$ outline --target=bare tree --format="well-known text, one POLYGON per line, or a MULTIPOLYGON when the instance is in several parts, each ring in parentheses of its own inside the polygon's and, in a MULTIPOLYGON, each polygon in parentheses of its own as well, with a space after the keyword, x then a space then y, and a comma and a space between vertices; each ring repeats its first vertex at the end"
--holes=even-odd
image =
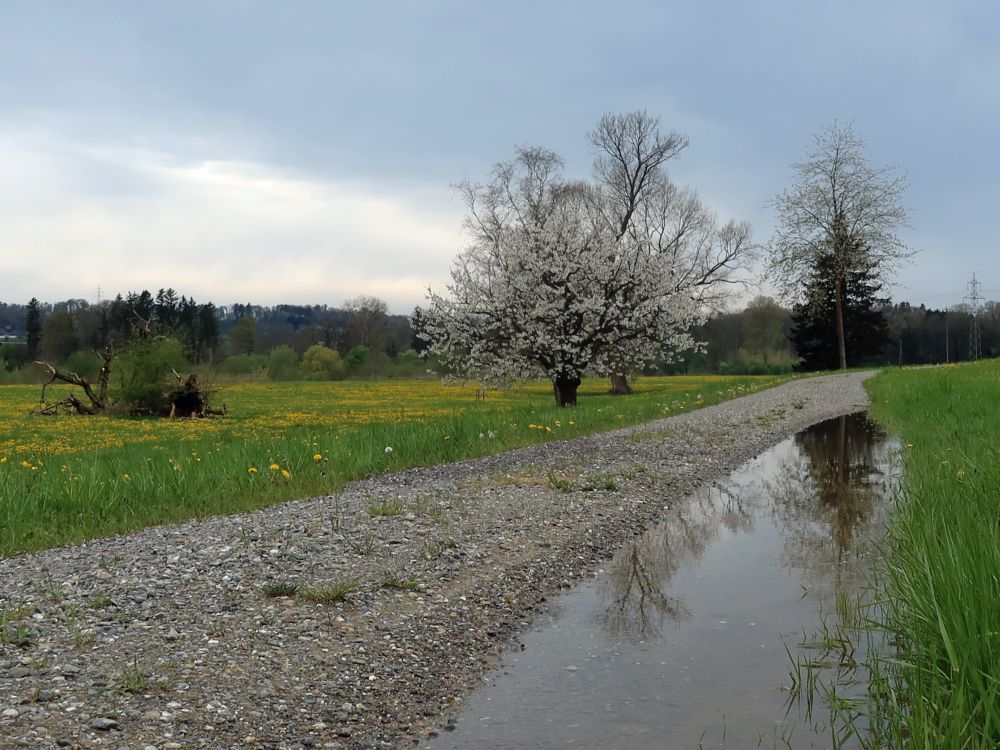
POLYGON ((777 213, 777 226, 769 246, 768 272, 788 297, 800 296, 810 273, 822 258, 832 258, 836 325, 840 367, 845 370, 847 366, 843 308, 846 277, 852 269, 867 268, 878 278, 883 279, 913 253, 895 233, 907 223, 908 213, 901 203, 907 180, 892 167, 872 167, 864 156, 865 143, 855 134, 852 125, 840 126, 835 122, 815 136, 815 149, 804 162, 792 165, 797 177, 794 185, 771 201, 777 213))
POLYGON ((389 331, 387 313, 387 303, 379 298, 372 296, 362 295, 345 301, 343 307, 352 314, 345 335, 347 347, 360 345, 372 350, 383 351, 388 343, 389 331))
MULTIPOLYGON (((618 243, 630 243, 641 253, 668 258, 672 269, 671 292, 686 290, 701 306, 720 307, 729 285, 742 282, 738 271, 745 270, 753 254, 752 233, 749 223, 730 221, 722 226, 715 214, 705 207, 694 190, 680 188, 669 179, 665 165, 688 145, 687 138, 675 132, 664 133, 657 118, 644 111, 605 115, 588 137, 595 152, 594 173, 602 200, 603 214, 618 243)), ((621 365, 611 371, 612 394, 628 394, 630 390, 625 367, 621 365)))

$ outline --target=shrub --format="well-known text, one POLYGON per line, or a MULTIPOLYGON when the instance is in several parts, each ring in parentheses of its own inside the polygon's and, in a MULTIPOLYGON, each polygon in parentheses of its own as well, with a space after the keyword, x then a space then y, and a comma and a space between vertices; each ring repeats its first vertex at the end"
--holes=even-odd
POLYGON ((335 380, 342 379, 346 373, 344 362, 336 351, 320 344, 316 344, 309 347, 304 354, 301 366, 301 371, 303 378, 311 380, 335 380))
POLYGON ((70 355, 65 362, 65 369, 71 372, 74 372, 84 378, 90 380, 96 379, 102 363, 101 357, 95 353, 90 351, 77 351, 70 355))
POLYGON ((0 366, 8 371, 14 371, 26 365, 30 361, 28 349, 26 345, 21 343, 5 343, 0 346, 0 366))
POLYGON ((271 380, 294 380, 298 375, 298 356, 292 348, 286 345, 275 347, 271 352, 268 358, 267 371, 267 377, 271 380))
POLYGON ((222 364, 221 369, 224 374, 231 375, 248 375, 257 374, 265 370, 268 365, 268 357, 262 355, 244 354, 242 355, 234 355, 226 358, 222 364))
POLYGON ((114 369, 119 384, 113 396, 116 402, 128 404, 132 408, 153 413, 159 412, 167 406, 168 378, 173 379, 173 372, 186 366, 182 344, 175 339, 159 338, 133 343, 124 354, 116 359, 114 369))
POLYGON ((344 359, 344 364, 352 373, 360 370, 366 363, 368 359, 369 351, 368 347, 362 345, 358 345, 349 350, 344 359))

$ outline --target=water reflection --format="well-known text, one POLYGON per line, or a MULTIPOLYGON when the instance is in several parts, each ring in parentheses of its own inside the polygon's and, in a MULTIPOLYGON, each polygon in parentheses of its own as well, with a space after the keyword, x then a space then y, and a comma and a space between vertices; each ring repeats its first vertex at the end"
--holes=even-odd
POLYGON ((838 582, 846 572, 853 570, 848 563, 871 554, 873 541, 883 532, 888 508, 883 498, 890 496, 896 479, 892 469, 898 449, 897 441, 888 439, 884 432, 861 413, 828 421, 795 436, 795 443, 799 450, 799 461, 787 462, 768 487, 774 518, 785 536, 786 564, 803 571, 814 585, 829 584, 832 577, 838 582))
POLYGON ((609 564, 598 586, 604 606, 599 619, 605 631, 613 637, 641 640, 659 635, 665 623, 691 615, 683 600, 670 593, 670 584, 677 571, 696 562, 721 533, 751 532, 756 515, 769 509, 784 538, 784 564, 802 570, 810 587, 841 580, 847 557, 864 557, 884 525, 886 485, 891 476, 885 471, 896 443, 861 413, 822 422, 797 434, 787 449, 763 456, 752 471, 737 472, 724 484, 715 485, 698 495, 662 523, 620 551, 609 564))
POLYGON ((682 566, 700 558, 707 546, 718 537, 720 530, 743 531, 752 528, 754 518, 748 501, 731 487, 715 486, 710 491, 699 494, 666 521, 628 545, 614 557, 606 569, 607 575, 598 581, 602 598, 606 603, 600 617, 604 630, 614 637, 640 640, 659 635, 665 621, 677 621, 691 614, 683 602, 667 593, 670 581, 682 566))
POLYGON ((819 624, 821 611, 836 612, 836 594, 850 594, 864 575, 873 538, 881 532, 889 506, 886 483, 896 445, 859 414, 819 424, 769 450, 715 486, 682 503, 665 521, 619 552, 595 581, 571 591, 521 639, 526 649, 509 653, 493 685, 469 697, 455 731, 424 745, 438 750, 476 747, 481 750, 528 747, 540 750, 569 746, 629 750, 708 747, 755 747, 830 748, 830 727, 790 709, 779 687, 787 682, 790 667, 786 650, 819 624))

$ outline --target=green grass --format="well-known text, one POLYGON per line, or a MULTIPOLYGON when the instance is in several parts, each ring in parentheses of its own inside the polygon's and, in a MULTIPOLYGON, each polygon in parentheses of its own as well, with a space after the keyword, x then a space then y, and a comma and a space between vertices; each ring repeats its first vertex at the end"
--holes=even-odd
POLYGON ((354 580, 350 580, 326 587, 304 587, 300 588, 297 594, 299 598, 312 603, 321 604, 330 604, 344 601, 349 594, 355 592, 358 588, 358 581, 354 580))
POLYGON ((401 515, 405 512, 406 508, 405 502, 400 498, 397 499, 374 501, 369 504, 368 509, 369 514, 373 517, 391 517, 401 515))
POLYGON ((484 395, 473 387, 446 387, 435 381, 406 381, 302 383, 239 383, 226 386, 218 398, 230 408, 228 417, 208 420, 175 420, 69 416, 31 417, 40 392, 34 386, 0 386, 0 557, 135 530, 147 526, 257 509, 280 501, 334 492, 349 480, 419 465, 430 465, 499 452, 534 443, 571 438, 681 413, 778 384, 790 377, 681 376, 640 378, 631 397, 611 397, 605 380, 584 381, 577 408, 558 409, 546 384, 484 395))
POLYGON ((971 750, 1000 748, 1000 407, 1000 360, 991 360, 967 365, 886 371, 868 383, 874 418, 903 439, 905 470, 902 495, 892 518, 885 555, 878 568, 879 616, 891 647, 869 665, 873 669, 870 747, 924 749, 959 748, 971 750))
POLYGON ((293 597, 299 592, 299 586, 294 583, 286 581, 279 581, 265 584, 263 591, 266 598, 293 597))

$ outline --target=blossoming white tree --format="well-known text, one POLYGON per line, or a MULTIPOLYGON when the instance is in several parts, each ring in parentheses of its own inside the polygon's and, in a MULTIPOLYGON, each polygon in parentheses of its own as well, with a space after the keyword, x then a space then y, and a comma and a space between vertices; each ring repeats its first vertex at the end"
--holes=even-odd
POLYGON ((541 148, 519 148, 513 161, 498 163, 487 183, 462 182, 458 187, 470 210, 466 224, 473 241, 456 259, 446 297, 429 291, 430 304, 414 313, 414 327, 447 366, 467 376, 495 384, 545 376, 551 379, 558 405, 573 405, 582 374, 620 375, 670 357, 694 344, 688 330, 702 316, 707 289, 729 278, 750 251, 749 225, 732 223, 722 226, 691 192, 678 189, 667 177, 663 165, 687 143, 677 134, 662 135, 657 120, 642 112, 604 117, 590 138, 598 152, 593 183, 565 179, 558 155, 541 148))

